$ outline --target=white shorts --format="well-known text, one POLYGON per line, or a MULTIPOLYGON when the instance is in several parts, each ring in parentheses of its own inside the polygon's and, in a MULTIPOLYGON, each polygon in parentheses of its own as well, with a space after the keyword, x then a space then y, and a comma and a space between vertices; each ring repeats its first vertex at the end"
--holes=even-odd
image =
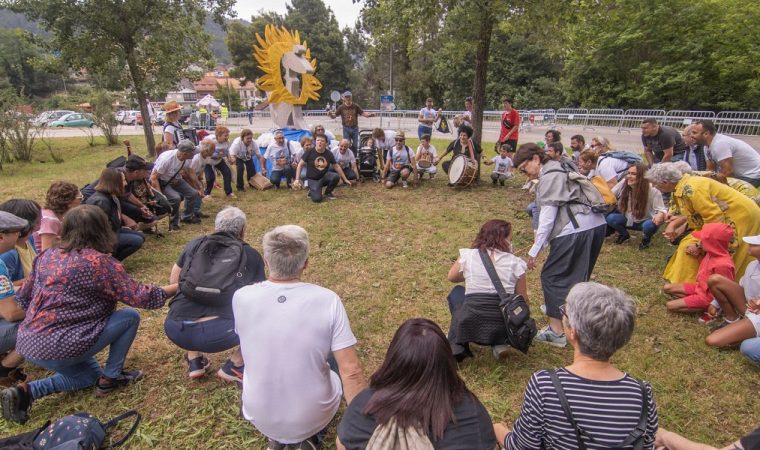
POLYGON ((760 337, 760 314, 754 313, 746 310, 745 317, 752 323, 755 328, 757 336, 758 337, 760 337))

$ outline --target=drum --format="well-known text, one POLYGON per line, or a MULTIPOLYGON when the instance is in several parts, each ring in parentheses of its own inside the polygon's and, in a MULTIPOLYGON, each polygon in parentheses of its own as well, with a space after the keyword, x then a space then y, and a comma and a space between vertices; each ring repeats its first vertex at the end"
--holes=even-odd
POLYGON ((478 166, 476 161, 469 158, 462 154, 459 154, 452 159, 449 169, 449 182, 456 187, 468 187, 476 178, 477 170, 478 166))
POLYGON ((432 164, 432 153, 428 152, 426 152, 420 156, 420 158, 417 162, 418 166, 423 169, 431 168, 432 164))

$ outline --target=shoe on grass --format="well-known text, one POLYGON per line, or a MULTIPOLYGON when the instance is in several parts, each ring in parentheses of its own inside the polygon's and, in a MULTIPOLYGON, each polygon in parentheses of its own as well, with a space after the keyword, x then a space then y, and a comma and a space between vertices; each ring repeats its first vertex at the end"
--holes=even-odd
POLYGON ((239 366, 235 366, 229 358, 225 363, 217 372, 217 377, 228 382, 232 382, 243 383, 244 365, 239 366))
POLYGON ((639 250, 644 250, 650 247, 651 243, 651 237, 650 239, 646 239, 646 238, 642 240, 639 246, 639 250))
POLYGON ((502 360, 506 359, 509 346, 505 344, 501 344, 499 345, 495 345, 491 347, 492 349, 492 353, 495 359, 498 360, 502 360))
POLYGON ((539 331, 535 337, 535 341, 543 342, 561 348, 567 346, 567 339, 564 333, 558 335, 552 330, 550 326, 547 327, 539 331))
POLYGON ((629 240, 630 240, 631 236, 629 234, 627 235, 619 235, 615 241, 615 244, 619 245, 624 243, 629 240))
POLYGON ((191 359, 186 356, 188 378, 195 379, 201 378, 205 376, 207 371, 210 366, 210 362, 206 356, 201 356, 191 359))
POLYGON ((27 383, 22 383, 16 386, 4 389, 0 393, 0 405, 2 409, 2 415, 4 419, 21 424, 27 423, 29 417, 28 413, 32 403, 32 400, 27 383))
POLYGON ((96 396, 104 396, 120 388, 128 385, 140 380, 144 377, 144 373, 138 369, 134 371, 124 371, 116 378, 110 378, 105 376, 101 376, 96 383, 95 390, 96 396))

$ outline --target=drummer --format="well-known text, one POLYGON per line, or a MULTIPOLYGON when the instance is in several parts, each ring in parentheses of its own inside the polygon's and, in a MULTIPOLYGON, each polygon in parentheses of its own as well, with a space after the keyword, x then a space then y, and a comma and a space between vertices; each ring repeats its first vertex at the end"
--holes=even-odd
MULTIPOLYGON (((476 174, 476 180, 479 180, 480 176, 480 157, 482 149, 479 145, 471 139, 474 130, 468 125, 463 125, 458 128, 458 138, 451 142, 444 153, 437 160, 433 160, 435 165, 442 160, 445 156, 451 152, 453 153, 455 158, 458 154, 463 154, 467 157, 477 162, 478 168, 476 174)), ((446 161, 442 163, 442 168, 447 175, 452 160, 446 161)))
POLYGON ((430 179, 433 179, 437 171, 437 169, 433 162, 436 158, 437 154, 436 148, 430 143, 431 136, 428 134, 424 134, 421 138, 421 142, 416 151, 415 158, 417 162, 418 178, 421 180, 424 174, 428 174, 430 179))
POLYGON ((398 131, 395 136, 395 145, 388 153, 384 167, 382 177, 385 181, 384 185, 388 189, 393 188, 400 178, 403 189, 408 187, 408 179, 412 172, 418 177, 417 166, 415 158, 409 147, 405 145, 405 133, 402 131, 398 131))

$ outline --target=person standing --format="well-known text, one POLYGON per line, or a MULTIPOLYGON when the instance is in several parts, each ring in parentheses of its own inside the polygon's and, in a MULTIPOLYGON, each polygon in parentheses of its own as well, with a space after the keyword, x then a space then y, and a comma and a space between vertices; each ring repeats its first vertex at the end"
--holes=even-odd
POLYGON ((473 101, 473 97, 467 96, 464 101, 465 110, 462 116, 462 124, 472 127, 472 119, 473 101))
POLYGON ((501 117, 501 130, 499 139, 497 143, 497 149, 500 148, 500 145, 506 143, 510 145, 512 149, 516 150, 519 137, 520 115, 518 110, 512 108, 513 100, 507 96, 502 99, 504 110, 501 117))
POLYGON ((427 98, 425 106, 420 111, 418 117, 418 137, 421 141, 423 135, 428 135, 432 136, 433 130, 433 124, 439 119, 441 111, 433 109, 433 98, 427 98))
POLYGON ((222 103, 220 109, 220 122, 225 125, 229 116, 229 110, 225 103, 222 103))
POLYGON ((375 113, 366 112, 358 105, 353 103, 352 98, 352 94, 349 90, 343 93, 343 103, 335 111, 331 111, 327 114, 333 119, 340 115, 343 128, 343 138, 351 140, 351 148, 355 154, 359 144, 358 115, 360 115, 366 118, 373 117, 375 113))
MULTIPOLYGON (((238 289, 232 298, 232 310, 244 363, 251 369, 243 372, 241 415, 267 438, 269 449, 299 448, 317 449, 321 447, 327 427, 339 409, 342 396, 350 406, 355 396, 367 386, 355 346, 357 342, 341 299, 336 293, 324 287, 300 281, 309 261, 309 236, 303 228, 295 225, 284 225, 267 232, 263 239, 263 257, 269 272, 268 280, 238 289)), ((317 138, 318 148, 323 146, 322 139, 317 138)))
POLYGON ((168 145, 168 149, 176 149, 180 141, 184 139, 184 134, 182 126, 179 122, 181 111, 181 106, 175 101, 170 101, 164 104, 163 108, 165 112, 165 121, 162 133, 162 142, 168 145))
POLYGON ((655 118, 648 118, 643 120, 641 125, 642 135, 642 144, 644 148, 644 154, 650 166, 655 163, 664 162, 678 161, 683 159, 687 148, 678 130, 668 126, 660 125, 655 118))

